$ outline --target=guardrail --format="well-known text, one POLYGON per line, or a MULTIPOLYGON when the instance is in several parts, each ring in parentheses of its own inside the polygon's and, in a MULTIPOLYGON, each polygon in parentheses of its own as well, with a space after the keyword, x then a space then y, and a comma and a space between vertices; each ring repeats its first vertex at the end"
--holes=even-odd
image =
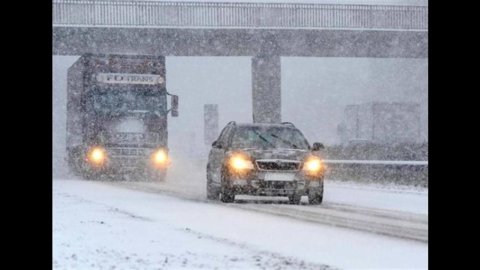
POLYGON ((428 30, 428 6, 361 5, 325 4, 257 3, 160 2, 154 1, 91 1, 53 0, 53 26, 90 26, 123 27, 184 28, 256 28, 289 29, 293 28, 308 29, 370 29, 401 30, 428 30))
POLYGON ((351 180, 361 182, 392 183, 396 184, 428 187, 428 161, 398 161, 376 160, 325 160, 327 168, 327 179, 340 180, 351 180))
POLYGON ((324 160, 325 163, 336 164, 368 164, 375 165, 373 164, 384 165, 413 165, 424 166, 428 165, 428 161, 412 161, 392 160, 324 160))

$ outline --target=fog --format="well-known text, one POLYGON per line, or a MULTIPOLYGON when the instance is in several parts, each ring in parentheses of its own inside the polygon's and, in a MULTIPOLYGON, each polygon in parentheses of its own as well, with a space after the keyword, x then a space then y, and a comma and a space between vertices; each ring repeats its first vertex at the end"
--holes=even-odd
POLYGON ((358 104, 370 102, 412 102, 419 103, 421 108, 421 141, 427 141, 427 105, 428 93, 427 68, 427 59, 335 58, 292 58, 282 58, 282 121, 292 121, 302 130, 310 141, 314 140, 329 144, 339 143, 339 137, 337 133, 337 127, 343 116, 345 106, 351 104, 358 104))
MULTIPOLYGON (((292 57, 282 57, 282 121, 292 121, 305 135, 310 142, 318 141, 328 145, 340 143, 337 127, 341 120, 346 105, 375 101, 382 102, 415 102, 421 105, 421 141, 427 141, 427 100, 428 94, 427 59, 338 58, 292 57)), ((220 130, 228 121, 252 122, 252 104, 251 57, 170 57, 166 56, 167 74, 167 90, 180 96, 180 116, 176 118, 169 117, 169 147, 172 153, 192 155, 196 158, 205 158, 209 148, 204 144, 203 115, 204 104, 218 104, 220 130)), ((54 173, 65 174, 64 168, 66 121, 66 79, 67 69, 80 56, 53 56, 53 165, 54 173)))

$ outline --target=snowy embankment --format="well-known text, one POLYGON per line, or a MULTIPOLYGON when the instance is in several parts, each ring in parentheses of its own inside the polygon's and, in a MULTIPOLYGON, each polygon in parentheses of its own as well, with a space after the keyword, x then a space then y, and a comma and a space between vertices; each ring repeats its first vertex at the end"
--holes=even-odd
POLYGON ((415 241, 403 240, 362 232, 339 228, 239 209, 222 205, 188 200, 160 194, 154 194, 126 189, 99 182, 75 180, 53 180, 53 260, 55 269, 152 269, 166 268, 171 269, 183 268, 206 269, 262 269, 327 269, 327 265, 334 268, 386 268, 427 269, 428 244, 415 241))

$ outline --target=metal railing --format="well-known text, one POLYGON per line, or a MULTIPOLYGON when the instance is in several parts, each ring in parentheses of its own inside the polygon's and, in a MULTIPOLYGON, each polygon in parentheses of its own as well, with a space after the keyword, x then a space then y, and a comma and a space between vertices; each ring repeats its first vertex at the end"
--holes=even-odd
POLYGON ((324 160, 325 163, 336 164, 358 164, 379 165, 400 165, 419 166, 428 166, 428 161, 420 161, 400 160, 324 160))
POLYGON ((259 3, 233 3, 177 2, 135 1, 93 1, 53 0, 53 26, 98 26, 121 27, 182 28, 261 28, 284 29, 298 28, 303 29, 355 29, 428 30, 428 6, 361 5, 325 4, 259 3))
POLYGON ((334 180, 347 180, 360 182, 387 183, 428 187, 428 161, 411 161, 389 160, 325 160, 327 168, 327 178, 334 180))

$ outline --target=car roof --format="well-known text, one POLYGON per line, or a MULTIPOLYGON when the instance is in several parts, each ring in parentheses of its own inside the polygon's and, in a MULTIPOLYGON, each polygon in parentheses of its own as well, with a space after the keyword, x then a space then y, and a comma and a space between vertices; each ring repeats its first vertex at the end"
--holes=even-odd
POLYGON ((272 127, 287 128, 291 128, 296 129, 296 127, 292 124, 288 124, 270 123, 237 123, 236 126, 239 127, 243 128, 256 127, 267 128, 272 127))

